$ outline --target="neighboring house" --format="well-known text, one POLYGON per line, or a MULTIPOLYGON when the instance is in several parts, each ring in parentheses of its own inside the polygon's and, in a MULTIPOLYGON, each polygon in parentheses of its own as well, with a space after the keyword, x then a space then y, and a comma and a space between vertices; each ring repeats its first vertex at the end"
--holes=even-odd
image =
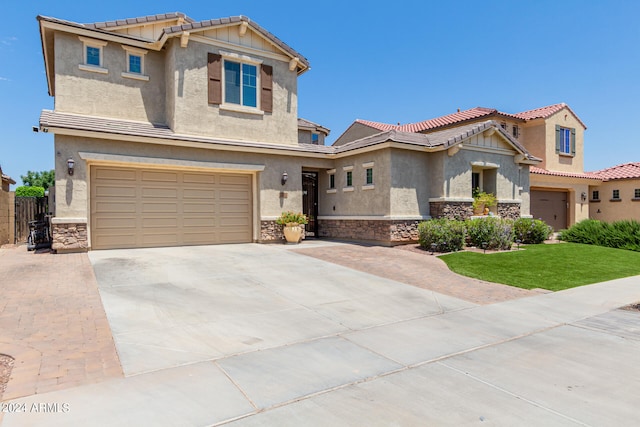
POLYGON ((322 145, 330 130, 297 117, 297 77, 309 69, 309 63, 302 55, 251 20, 243 16, 195 22, 181 12, 115 21, 84 24, 38 16, 49 94, 55 97, 55 111, 42 111, 39 129, 55 134, 56 215, 52 220, 53 248, 58 251, 268 241, 281 240, 281 230, 274 222, 283 210, 304 211, 310 218, 306 233, 323 236, 377 241, 388 244, 416 240, 417 223, 432 216, 465 217, 471 214, 471 183, 476 181, 499 197, 498 214, 510 217, 529 215, 529 166, 541 162, 492 116, 425 135, 396 129, 378 130, 331 147, 322 145))
POLYGON ((6 244, 14 242, 14 194, 10 190, 10 186, 17 183, 10 177, 2 173, 2 170, 0 166, 0 241, 0 245, 6 244))
POLYGON ((620 220, 627 220, 631 219, 640 220, 640 162, 627 163, 590 173, 602 180, 599 185, 593 185, 589 187, 589 202, 590 218, 610 222, 620 220))
MULTIPOLYGON (((334 146, 341 146, 349 141, 392 129, 405 132, 428 134, 446 129, 453 129, 490 119, 498 122, 501 128, 525 148, 533 156, 541 160, 539 164, 530 168, 530 214, 537 218, 541 218, 558 230, 566 227, 589 216, 589 206, 587 198, 589 186, 599 184, 600 180, 591 174, 585 173, 583 168, 584 152, 584 131, 586 127, 568 105, 561 103, 514 114, 502 112, 495 109, 479 107, 416 123, 401 125, 393 125, 362 120, 357 120, 335 141, 334 146)), ((485 184, 487 171, 480 167, 474 167, 473 176, 468 185, 465 196, 470 198, 472 189, 478 187, 492 193, 494 188, 485 184)))
POLYGON ((318 124, 305 119, 299 118, 298 121, 298 141, 300 144, 304 144, 325 145, 325 138, 330 134, 330 130, 318 124))

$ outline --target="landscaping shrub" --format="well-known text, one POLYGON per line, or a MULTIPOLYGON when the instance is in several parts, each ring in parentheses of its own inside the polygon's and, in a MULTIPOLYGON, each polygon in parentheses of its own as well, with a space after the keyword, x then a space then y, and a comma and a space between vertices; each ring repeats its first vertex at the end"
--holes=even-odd
POLYGON ((480 248, 486 243, 485 249, 489 249, 506 250, 510 249, 513 239, 513 221, 496 217, 486 217, 482 218, 477 218, 467 221, 466 226, 471 245, 480 248))
POLYGON ((419 224, 418 229, 420 246, 431 251, 431 244, 436 243, 435 252, 453 252, 462 249, 465 239, 465 229, 464 222, 460 221, 443 219, 432 219, 419 224))
POLYGON ((610 223, 590 219, 581 221, 575 224, 569 229, 562 232, 561 239, 570 242, 595 245, 636 251, 640 251, 640 222, 633 220, 623 220, 610 223))
POLYGON ((15 189, 15 197, 44 197, 44 191, 45 191, 43 187, 31 186, 20 186, 15 189))
POLYGON ((513 223, 513 227, 514 239, 519 239, 524 244, 539 244, 548 238, 552 231, 552 228, 543 221, 529 218, 518 218, 513 223))

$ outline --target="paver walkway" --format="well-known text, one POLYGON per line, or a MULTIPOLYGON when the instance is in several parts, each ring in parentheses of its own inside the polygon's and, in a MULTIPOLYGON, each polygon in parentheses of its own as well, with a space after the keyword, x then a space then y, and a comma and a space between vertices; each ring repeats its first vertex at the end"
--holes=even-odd
POLYGON ((295 252, 379 276, 458 298, 478 304, 489 304, 536 295, 536 292, 509 286, 487 282, 458 275, 450 271, 444 262, 436 256, 412 251, 411 245, 393 248, 376 246, 363 246, 352 244, 310 247, 302 249, 295 249, 295 252))
POLYGON ((7 354, 15 359, 11 377, 2 398, 7 400, 100 381, 108 378, 121 377, 122 371, 109 326, 98 291, 96 280, 86 253, 54 255, 47 252, 41 253, 28 252, 25 246, 0 248, 0 354, 7 354))

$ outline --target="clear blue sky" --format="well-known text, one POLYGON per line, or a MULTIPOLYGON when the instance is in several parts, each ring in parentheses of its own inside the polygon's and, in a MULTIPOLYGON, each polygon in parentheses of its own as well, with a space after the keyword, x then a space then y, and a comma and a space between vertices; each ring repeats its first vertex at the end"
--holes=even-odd
POLYGON ((248 16, 308 58, 313 68, 299 78, 299 115, 331 129, 330 144, 357 118, 393 123, 419 121, 478 106, 489 107, 512 113, 561 102, 567 103, 588 126, 585 136, 585 170, 595 170, 630 161, 640 161, 640 137, 634 127, 640 119, 640 2, 612 0, 414 1, 252 1, 246 0, 194 2, 157 1, 141 2, 114 0, 102 2, 48 1, 4 1, 5 22, 0 29, 0 166, 19 183, 26 171, 53 169, 53 135, 31 132, 43 108, 53 109, 53 99, 48 96, 36 15, 41 14, 83 23, 180 11, 197 20, 240 15, 248 16))

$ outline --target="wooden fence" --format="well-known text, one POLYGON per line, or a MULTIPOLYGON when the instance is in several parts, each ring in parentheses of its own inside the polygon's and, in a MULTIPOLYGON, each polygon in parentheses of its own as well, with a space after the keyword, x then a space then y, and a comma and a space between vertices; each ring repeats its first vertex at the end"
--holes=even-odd
POLYGON ((47 197, 15 197, 15 239, 16 243, 26 242, 29 232, 29 222, 35 220, 42 219, 48 211, 47 197))

